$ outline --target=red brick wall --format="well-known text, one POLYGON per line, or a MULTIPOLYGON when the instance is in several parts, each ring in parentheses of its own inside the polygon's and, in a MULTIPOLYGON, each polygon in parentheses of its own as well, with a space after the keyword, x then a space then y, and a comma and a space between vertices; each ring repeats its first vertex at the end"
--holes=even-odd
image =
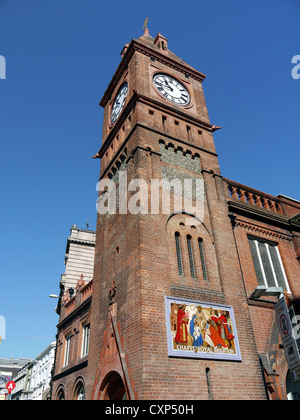
MULTIPOLYGON (((204 170, 202 175, 205 180, 207 203, 205 215, 205 226, 197 227, 197 235, 204 237, 204 246, 206 251, 209 281, 205 283, 200 274, 196 280, 189 275, 185 248, 184 268, 186 275, 180 278, 178 274, 174 238, 175 229, 180 229, 179 220, 171 219, 168 224, 168 215, 119 215, 98 217, 98 222, 93 299, 91 315, 92 325, 98 325, 91 331, 91 344, 89 358, 89 375, 88 396, 92 393, 97 368, 108 318, 108 290, 113 279, 117 284, 117 294, 118 318, 124 340, 124 349, 135 384, 135 390, 140 399, 207 399, 206 368, 210 368, 213 399, 248 398, 265 399, 265 394, 253 329, 238 260, 224 192, 216 180, 215 172, 219 173, 217 158, 214 154, 201 151, 201 163, 204 170), (243 362, 232 362, 180 359, 168 358, 164 306, 164 295, 232 305, 234 309, 243 362)), ((135 151, 128 165, 128 178, 140 176, 144 179, 149 179, 149 173, 154 178, 161 178, 161 163, 159 155, 147 152, 147 147, 158 153, 159 139, 170 140, 164 135, 140 127, 136 129, 126 144, 129 155, 135 151), (137 146, 144 148, 135 150, 137 146)), ((140 105, 136 107, 140 122, 148 116, 148 108, 140 105)), ((189 144, 192 153, 199 152, 199 147, 189 144)), ((196 268, 199 275, 200 261, 196 260, 196 268)), ((186 233, 190 228, 184 227, 182 232, 186 233)), ((175 146, 181 144, 173 139, 175 146)), ((157 117, 157 126, 161 118, 157 117)))

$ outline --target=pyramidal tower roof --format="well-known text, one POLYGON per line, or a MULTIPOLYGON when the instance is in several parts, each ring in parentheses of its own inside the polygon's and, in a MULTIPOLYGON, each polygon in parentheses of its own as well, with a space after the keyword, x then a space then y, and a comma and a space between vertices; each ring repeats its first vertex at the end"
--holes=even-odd
POLYGON ((192 66, 191 66, 170 50, 169 51, 168 44, 168 39, 165 37, 160 33, 158 33, 154 39, 149 33, 149 29, 145 27, 143 35, 138 38, 134 40, 142 44, 158 53, 162 53, 172 59, 176 61, 190 69, 196 71, 192 66))
POLYGON ((166 63, 176 69, 201 82, 205 79, 205 75, 195 69, 179 57, 168 48, 168 39, 159 33, 154 38, 150 35, 147 27, 146 27, 142 36, 136 39, 133 39, 123 47, 121 53, 122 59, 111 81, 100 102, 100 106, 104 107, 106 104, 121 75, 128 64, 128 62, 136 50, 141 51, 153 58, 166 63))

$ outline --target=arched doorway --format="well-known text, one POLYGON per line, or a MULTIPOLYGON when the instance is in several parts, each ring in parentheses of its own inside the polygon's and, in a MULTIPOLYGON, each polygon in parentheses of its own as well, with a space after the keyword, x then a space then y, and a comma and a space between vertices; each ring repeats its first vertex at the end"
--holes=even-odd
POLYGON ((110 372, 104 379, 100 388, 100 399, 103 400, 128 400, 127 395, 126 388, 122 379, 120 375, 116 372, 110 372))
POLYGON ((56 399, 57 400, 63 400, 67 399, 65 397, 65 393, 63 387, 60 387, 57 392, 56 399))

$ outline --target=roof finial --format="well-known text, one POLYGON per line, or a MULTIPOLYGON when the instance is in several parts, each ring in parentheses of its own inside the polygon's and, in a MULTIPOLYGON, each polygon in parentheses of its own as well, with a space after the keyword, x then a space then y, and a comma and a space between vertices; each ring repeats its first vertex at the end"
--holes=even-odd
POLYGON ((89 219, 87 219, 87 223, 84 225, 87 229, 88 231, 89 227, 91 227, 91 224, 89 223, 89 219))
POLYGON ((149 28, 148 30, 147 25, 149 18, 150 17, 147 17, 144 22, 143 28, 144 30, 144 34, 149 34, 149 28))

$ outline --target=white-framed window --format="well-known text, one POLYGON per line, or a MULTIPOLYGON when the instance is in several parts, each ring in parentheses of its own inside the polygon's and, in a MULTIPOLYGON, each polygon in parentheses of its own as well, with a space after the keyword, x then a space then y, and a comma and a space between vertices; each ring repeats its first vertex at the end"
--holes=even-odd
POLYGON ((83 324, 82 327, 83 328, 82 333, 82 342, 81 357, 83 357, 87 355, 88 354, 89 344, 90 329, 90 325, 88 324, 83 324))
POLYGON ((248 236, 248 239, 253 261, 257 279, 259 285, 270 287, 281 287, 288 292, 290 292, 287 278, 281 258, 277 244, 273 242, 265 240, 265 239, 248 236))
POLYGON ((64 366, 67 366, 69 362, 70 350, 71 338, 71 334, 68 334, 65 338, 65 344, 64 361, 64 366))

